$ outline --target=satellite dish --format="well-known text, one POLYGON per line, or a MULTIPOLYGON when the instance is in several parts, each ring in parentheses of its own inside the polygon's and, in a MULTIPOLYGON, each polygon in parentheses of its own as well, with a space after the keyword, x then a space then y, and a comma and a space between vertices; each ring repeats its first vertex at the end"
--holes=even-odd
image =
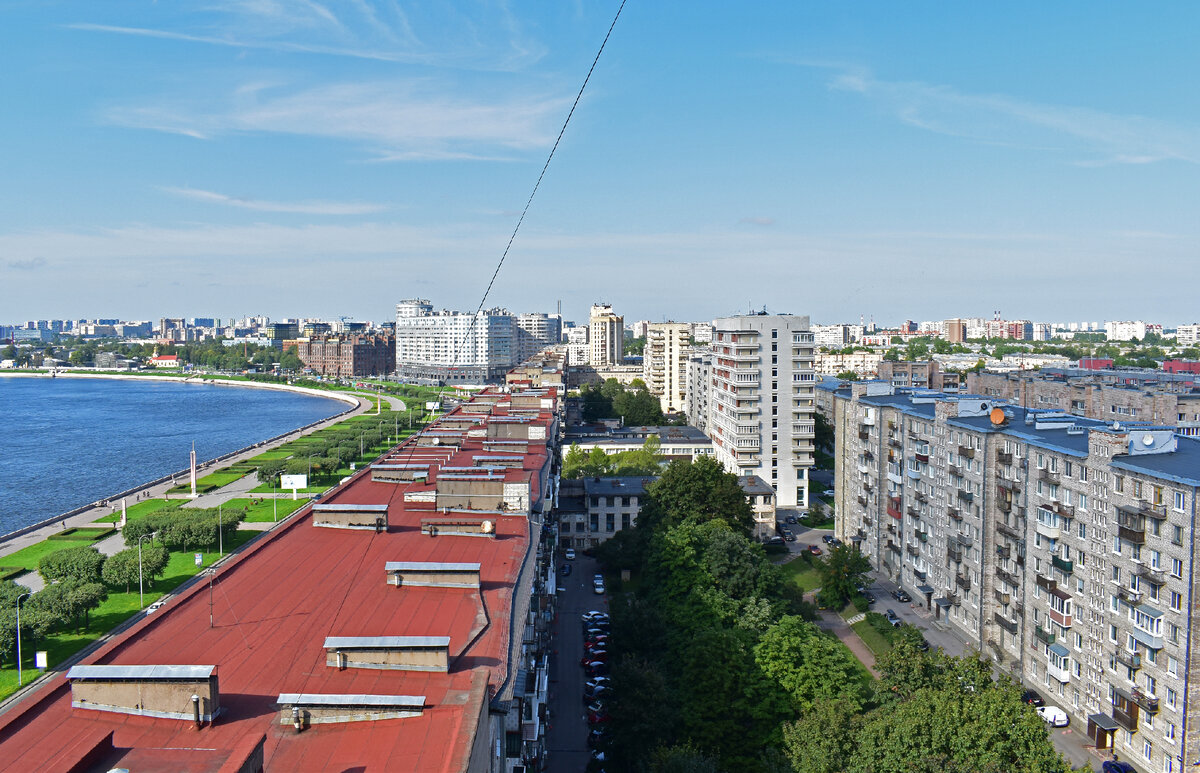
POLYGON ((490 520, 484 520, 481 525, 481 531, 486 534, 491 534, 494 530, 494 523, 490 520))
POLYGON ((992 424, 998 426, 1006 422, 1006 416, 1002 408, 998 407, 994 407, 990 412, 989 417, 992 424))
POLYGON ((1148 446, 1154 446, 1154 435, 1147 433, 1142 437, 1142 441, 1143 445, 1148 446))

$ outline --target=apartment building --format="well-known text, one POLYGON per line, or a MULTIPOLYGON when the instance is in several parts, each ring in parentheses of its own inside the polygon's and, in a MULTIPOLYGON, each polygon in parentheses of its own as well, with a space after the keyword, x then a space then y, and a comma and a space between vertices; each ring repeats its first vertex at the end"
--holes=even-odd
POLYGON ((884 361, 879 362, 878 371, 878 379, 889 382, 897 388, 930 389, 941 391, 959 391, 961 384, 961 376, 956 372, 942 371, 939 361, 884 361))
POLYGON ((757 314, 714 319, 713 359, 708 431, 720 462, 739 475, 758 475, 775 489, 778 507, 808 507, 808 474, 814 459, 814 346, 807 316, 757 314))
POLYGON ((687 355, 690 345, 690 325, 686 323, 649 323, 646 327, 646 340, 643 356, 643 378, 651 394, 659 397, 661 409, 665 414, 685 411, 687 396, 687 355))
POLYGON ((505 310, 496 308, 474 314, 445 310, 435 312, 428 300, 412 299, 397 303, 396 339, 396 372, 401 380, 419 383, 483 383, 502 379, 507 370, 517 364, 515 318, 505 310))
POLYGON ((1192 527, 1200 485, 1200 442, 1151 425, 1102 422, 1055 411, 1028 410, 986 397, 899 390, 884 382, 853 383, 837 391, 835 468, 839 536, 858 545, 878 569, 911 591, 914 598, 1008 672, 1065 709, 1100 749, 1110 749, 1145 772, 1181 771, 1200 760, 1200 696, 1192 687, 1200 677, 1200 666, 1188 657, 1193 634, 1190 611, 1200 598, 1191 591, 1200 577, 1193 567, 1198 550, 1192 527))
POLYGON ((712 376, 713 352, 709 349, 694 348, 688 351, 687 360, 685 411, 690 425, 706 432, 708 424, 709 401, 712 385, 712 376))
POLYGON ((591 307, 589 319, 589 342, 590 350, 589 365, 598 368, 622 364, 624 356, 624 322, 623 317, 615 314, 610 304, 596 304, 591 307))
POLYGON ((1200 324, 1189 324, 1179 325, 1176 330, 1176 339, 1179 345, 1187 347, 1194 346, 1200 343, 1200 324))
POLYGON ((835 376, 843 373, 852 372, 861 378, 876 376, 883 361, 883 354, 875 352, 856 351, 846 354, 829 354, 818 351, 815 356, 815 369, 818 374, 823 375, 835 376))
POLYGON ((515 323, 515 362, 523 362, 560 343, 562 336, 562 319, 560 315, 540 313, 523 313, 516 316, 515 323))
POLYGON ((567 364, 575 367, 590 365, 590 344, 589 340, 590 326, 572 327, 567 332, 567 364))
POLYGON ((996 373, 985 371, 968 374, 966 388, 971 393, 997 398, 1032 409, 1055 410, 1104 421, 1145 422, 1174 427, 1178 433, 1189 436, 1200 436, 1200 390, 1195 389, 1192 376, 1179 377, 1164 373, 1143 373, 1112 371, 1089 372, 1054 369, 1030 372, 996 373))
POLYGON ((395 339, 390 335, 383 334, 379 335, 358 334, 348 335, 326 335, 297 339, 297 354, 304 365, 320 375, 336 377, 352 377, 390 374, 395 366, 395 339))

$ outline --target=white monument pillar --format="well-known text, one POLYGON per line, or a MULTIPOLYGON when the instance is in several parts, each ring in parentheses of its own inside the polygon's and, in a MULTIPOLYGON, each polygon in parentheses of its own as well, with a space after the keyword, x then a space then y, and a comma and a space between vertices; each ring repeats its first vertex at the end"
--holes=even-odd
POLYGON ((191 498, 194 499, 197 497, 196 484, 196 454, 193 440, 192 449, 190 455, 190 470, 191 498))

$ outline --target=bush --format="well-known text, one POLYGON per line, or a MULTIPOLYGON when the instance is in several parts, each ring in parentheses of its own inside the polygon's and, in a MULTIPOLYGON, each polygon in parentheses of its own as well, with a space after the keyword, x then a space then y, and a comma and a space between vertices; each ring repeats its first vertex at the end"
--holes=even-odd
POLYGON ((858 612, 863 613, 867 612, 869 608, 869 601, 862 595, 856 595, 852 600, 853 605, 858 612))
POLYGON ((94 583, 100 580, 105 557, 91 546, 81 546, 48 553, 40 559, 38 567, 39 574, 49 583, 58 580, 76 580, 86 583, 94 583))
POLYGON ((53 540, 86 541, 94 542, 112 535, 116 532, 115 528, 76 527, 67 529, 63 531, 49 536, 48 539, 53 540))
POLYGON ((883 614, 873 612, 866 612, 866 621, 883 636, 887 640, 889 644, 894 643, 894 638, 896 630, 883 614))

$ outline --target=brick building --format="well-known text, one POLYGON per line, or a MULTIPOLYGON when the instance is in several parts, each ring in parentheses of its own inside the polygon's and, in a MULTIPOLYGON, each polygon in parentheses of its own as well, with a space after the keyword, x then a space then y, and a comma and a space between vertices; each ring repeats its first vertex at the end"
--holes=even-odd
POLYGON ((384 334, 356 334, 352 335, 328 335, 297 339, 298 355, 304 365, 320 375, 336 377, 355 377, 387 374, 392 372, 395 362, 395 340, 393 336, 384 334))

